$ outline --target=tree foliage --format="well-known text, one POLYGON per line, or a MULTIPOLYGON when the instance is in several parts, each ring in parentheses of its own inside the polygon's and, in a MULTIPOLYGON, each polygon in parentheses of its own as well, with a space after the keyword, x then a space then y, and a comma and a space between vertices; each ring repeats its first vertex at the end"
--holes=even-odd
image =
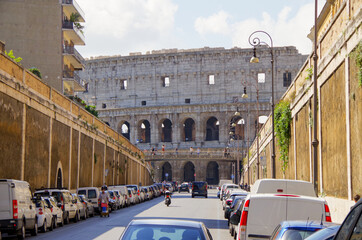
POLYGON ((9 57, 14 61, 18 63, 23 60, 22 59, 21 57, 15 57, 13 53, 13 50, 10 50, 8 53, 5 49, 5 54, 9 57))

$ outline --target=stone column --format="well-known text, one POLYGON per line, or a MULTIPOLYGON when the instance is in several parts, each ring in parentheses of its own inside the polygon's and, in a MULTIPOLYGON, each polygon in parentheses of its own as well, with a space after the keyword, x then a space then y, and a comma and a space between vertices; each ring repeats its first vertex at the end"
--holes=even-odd
POLYGON ((204 126, 200 112, 198 113, 197 114, 195 120, 194 118, 195 122, 196 131, 195 136, 195 144, 196 146, 200 146, 201 142, 203 142, 204 138, 203 140, 204 136, 203 131, 205 131, 205 126, 204 126))
POLYGON ((173 113, 172 116, 172 120, 171 118, 172 124, 172 143, 174 146, 175 147, 181 142, 180 135, 180 127, 181 123, 180 122, 178 113, 173 113))
POLYGON ((137 124, 137 120, 134 114, 132 115, 131 115, 129 123, 130 125, 130 142, 133 144, 137 143, 136 142, 137 137, 138 133, 137 124))
POLYGON ((150 132, 151 130, 150 136, 151 134, 150 139, 151 137, 150 142, 153 146, 154 145, 160 142, 159 136, 158 119, 159 121, 157 114, 154 114, 150 116, 150 132))

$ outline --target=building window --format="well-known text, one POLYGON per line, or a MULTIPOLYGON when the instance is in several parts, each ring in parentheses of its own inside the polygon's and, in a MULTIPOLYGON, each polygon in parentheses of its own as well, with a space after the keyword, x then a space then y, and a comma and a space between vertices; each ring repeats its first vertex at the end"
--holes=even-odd
POLYGON ((190 103, 190 99, 185 99, 185 103, 190 103))
POLYGON ((107 107, 105 103, 102 103, 102 108, 105 109, 107 107))
POLYGON ((121 80, 120 82, 121 86, 121 90, 126 90, 127 88, 127 80, 121 80))
POLYGON ((283 73, 283 87, 289 87, 291 83, 291 72, 287 72, 283 73))
POLYGON ((210 85, 214 85, 215 83, 215 76, 213 75, 209 75, 208 78, 208 84, 210 85))
POLYGON ((265 83, 265 73, 258 73, 258 83, 265 83))
POLYGON ((167 75, 166 77, 162 77, 162 86, 165 87, 169 87, 170 85, 170 79, 167 75))
POLYGON ((142 101, 141 104, 143 106, 147 105, 146 104, 146 101, 142 101))

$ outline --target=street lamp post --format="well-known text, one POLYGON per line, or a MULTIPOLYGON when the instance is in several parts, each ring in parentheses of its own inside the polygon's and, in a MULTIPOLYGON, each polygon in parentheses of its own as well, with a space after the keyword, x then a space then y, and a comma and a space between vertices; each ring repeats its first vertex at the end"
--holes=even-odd
POLYGON ((235 140, 234 139, 235 138, 236 138, 237 144, 237 154, 236 152, 237 161, 235 181, 238 186, 239 184, 239 178, 240 166, 239 149, 239 133, 238 136, 235 132, 235 128, 237 124, 237 122, 240 117, 240 113, 237 108, 237 111, 235 112, 233 117, 231 121, 230 128, 230 133, 229 131, 230 138, 230 142, 235 140), (234 132, 233 133, 232 128, 234 128, 234 132))
POLYGON ((249 36, 249 42, 254 48, 254 55, 249 62, 253 63, 257 63, 260 61, 259 60, 256 56, 255 51, 257 46, 265 45, 269 47, 270 49, 271 58, 272 76, 272 101, 271 105, 272 111, 272 159, 272 178, 276 178, 276 173, 275 152, 275 148, 274 127, 274 62, 273 45, 273 41, 271 37, 268 33, 264 31, 259 30, 254 32, 249 36), (259 37, 258 37, 254 35, 261 33, 267 35, 270 40, 270 45, 265 42, 261 41, 259 37))

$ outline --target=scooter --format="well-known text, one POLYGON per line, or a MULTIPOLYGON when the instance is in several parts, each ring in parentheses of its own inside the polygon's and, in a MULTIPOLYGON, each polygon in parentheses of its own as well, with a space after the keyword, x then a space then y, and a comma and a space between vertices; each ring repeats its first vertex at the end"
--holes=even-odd
POLYGON ((166 191, 165 194, 165 203, 167 206, 168 207, 171 203, 171 196, 169 195, 171 195, 169 191, 166 191))

